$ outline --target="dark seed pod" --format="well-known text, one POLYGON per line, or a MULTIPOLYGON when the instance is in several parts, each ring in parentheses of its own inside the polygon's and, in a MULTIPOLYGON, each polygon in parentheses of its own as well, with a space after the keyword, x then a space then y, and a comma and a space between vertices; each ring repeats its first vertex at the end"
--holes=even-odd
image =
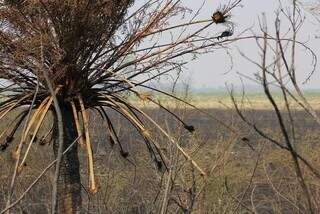
POLYGON ((247 137, 243 137, 241 140, 245 142, 249 142, 250 141, 247 137))
POLYGON ((224 38, 225 37, 229 37, 233 35, 234 34, 230 31, 228 30, 223 32, 222 32, 220 36, 217 37, 218 40, 224 38))
POLYGON ((251 150, 254 151, 255 151, 254 147, 250 144, 250 140, 246 137, 242 137, 241 140, 246 143, 247 146, 250 147, 251 150))
POLYGON ((185 125, 184 128, 190 132, 193 133, 195 130, 194 126, 190 125, 185 125))
POLYGON ((217 24, 224 23, 226 22, 226 18, 229 16, 224 16, 226 15, 222 13, 224 12, 218 11, 216 11, 212 16, 212 21, 217 24))
POLYGON ((7 136, 5 140, 6 143, 11 143, 14 139, 14 137, 12 136, 7 136))
POLYGON ((0 149, 1 151, 5 151, 9 145, 8 143, 5 143, 0 145, 0 149))
POLYGON ((158 170, 161 170, 163 167, 163 163, 161 161, 157 160, 156 159, 156 163, 158 170))
POLYGON ((48 143, 46 141, 44 138, 43 138, 39 141, 39 145, 43 146, 48 143))
POLYGON ((115 142, 111 136, 109 136, 109 141, 112 147, 115 145, 115 142))
POLYGON ((129 156, 129 152, 127 152, 121 151, 120 153, 123 158, 127 158, 129 156))

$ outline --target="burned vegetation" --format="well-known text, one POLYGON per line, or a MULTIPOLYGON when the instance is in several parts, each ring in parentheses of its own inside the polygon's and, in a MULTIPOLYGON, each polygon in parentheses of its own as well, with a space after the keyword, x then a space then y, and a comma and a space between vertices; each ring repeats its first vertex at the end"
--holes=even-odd
MULTIPOLYGON (((0 78, 1 82, 0 93, 3 97, 0 104, 0 122, 18 108, 21 112, 1 134, 1 151, 11 150, 16 160, 14 175, 11 183, 13 192, 17 172, 22 172, 29 156, 31 147, 36 146, 34 142, 39 141, 40 146, 45 144, 51 137, 55 158, 62 154, 59 148, 61 142, 58 127, 63 126, 63 151, 68 152, 61 160, 58 183, 58 201, 57 210, 61 213, 71 213, 81 209, 81 197, 80 168, 77 145, 83 147, 88 159, 89 191, 94 194, 97 190, 94 171, 94 161, 89 130, 90 120, 88 116, 88 110, 96 113, 103 119, 110 143, 118 146, 121 156, 126 159, 130 157, 118 137, 112 120, 107 110, 113 111, 120 115, 135 128, 143 140, 151 158, 160 169, 167 166, 167 158, 153 138, 152 130, 159 130, 182 154, 202 175, 206 174, 201 168, 168 133, 142 109, 130 101, 129 96, 134 96, 152 103, 173 116, 188 131, 192 133, 196 130, 191 124, 187 124, 177 115, 161 104, 152 96, 142 98, 145 90, 163 94, 173 99, 182 100, 159 89, 152 87, 147 83, 176 71, 180 72, 185 63, 181 57, 190 54, 209 52, 215 46, 214 42, 206 44, 206 31, 214 24, 226 23, 227 14, 216 12, 211 20, 193 21, 177 25, 167 25, 169 19, 182 13, 179 1, 149 1, 129 13, 128 8, 134 4, 134 0, 77 1, 73 0, 31 1, 8 1, 1 2, 0 13, 0 78), (168 44, 152 44, 144 42, 170 33, 174 29, 183 33, 168 44), (44 136, 38 136, 45 120, 49 115, 53 115, 50 126, 53 130, 48 130, 44 136), (16 139, 15 146, 10 146, 17 134, 17 130, 21 130, 21 139, 16 139), (184 28, 196 24, 193 31, 185 33, 184 28), (201 41, 193 38, 203 34, 201 41)), ((11 205, 11 191, 7 204, 7 210, 11 205)), ((232 8, 228 7, 228 15, 232 8)))

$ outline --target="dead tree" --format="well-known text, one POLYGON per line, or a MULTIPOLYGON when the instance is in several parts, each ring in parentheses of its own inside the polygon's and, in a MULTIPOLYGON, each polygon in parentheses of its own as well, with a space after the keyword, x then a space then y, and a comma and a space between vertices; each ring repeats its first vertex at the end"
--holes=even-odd
MULTIPOLYGON (((57 159, 56 180, 53 185, 52 213, 75 213, 81 210, 81 191, 78 154, 78 144, 84 147, 88 157, 89 191, 94 194, 97 190, 94 172, 94 160, 90 141, 88 109, 95 111, 106 121, 110 142, 117 144, 123 157, 128 159, 129 153, 123 147, 118 137, 113 123, 105 108, 119 113, 140 133, 151 156, 159 168, 166 168, 166 158, 152 138, 152 134, 143 121, 148 121, 163 133, 168 139, 199 172, 205 176, 204 172, 180 146, 145 112, 127 99, 128 94, 133 94, 141 99, 157 103, 153 97, 140 92, 140 88, 167 94, 148 85, 148 82, 176 71, 181 71, 185 62, 183 56, 204 54, 222 46, 225 41, 218 41, 208 33, 214 26, 225 22, 232 9, 239 4, 242 0, 232 1, 222 10, 215 12, 213 17, 206 20, 197 20, 197 15, 186 21, 177 25, 172 25, 171 19, 176 16, 182 16, 186 9, 180 0, 153 1, 148 0, 128 12, 128 8, 134 4, 134 0, 105 0, 101 1, 77 0, 51 0, 19 1, 7 0, 1 2, 0 11, 1 26, 0 31, 0 77, 1 81, 0 92, 3 97, 0 104, 0 120, 17 108, 22 109, 21 120, 17 120, 1 134, 3 141, 1 145, 2 150, 11 149, 16 159, 16 164, 11 183, 7 206, 3 213, 13 207, 11 200, 17 174, 22 171, 29 156, 30 149, 34 144, 44 120, 50 111, 54 114, 53 127, 53 150, 57 159), (16 131, 15 124, 23 126, 22 138, 14 149, 11 145, 16 131), (26 140, 31 133, 32 140, 26 140), (161 40, 165 37, 172 40, 161 40)), ((179 117, 168 110, 171 115, 181 122, 186 129, 191 132, 195 129, 189 124, 185 124, 179 117)))

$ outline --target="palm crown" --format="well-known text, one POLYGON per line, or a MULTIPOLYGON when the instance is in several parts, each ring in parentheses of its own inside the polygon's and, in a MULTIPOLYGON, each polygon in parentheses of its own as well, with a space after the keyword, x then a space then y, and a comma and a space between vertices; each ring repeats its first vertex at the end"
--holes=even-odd
MULTIPOLYGON (((0 6, 0 18, 1 22, 0 31, 0 74, 1 84, 0 93, 5 97, 0 104, 0 119, 15 109, 26 106, 8 128, 0 135, 7 140, 1 144, 2 151, 8 147, 22 121, 26 120, 25 127, 19 149, 15 149, 16 155, 20 157, 21 151, 26 143, 24 156, 19 164, 21 170, 27 157, 30 148, 39 131, 48 112, 54 112, 53 103, 53 97, 44 76, 48 75, 56 96, 59 101, 60 106, 64 106, 72 112, 74 124, 78 135, 79 142, 86 145, 88 156, 91 178, 91 190, 96 191, 93 172, 93 163, 88 124, 87 109, 92 109, 99 113, 106 122, 110 140, 120 146, 122 156, 127 157, 128 153, 123 151, 111 120, 105 109, 109 108, 119 113, 131 123, 142 136, 152 157, 160 168, 166 161, 157 143, 152 140, 152 136, 143 121, 148 120, 169 138, 171 142, 176 143, 156 122, 143 111, 129 101, 126 96, 131 93, 137 95, 140 99, 149 101, 164 109, 183 124, 190 132, 194 131, 193 126, 186 124, 176 115, 156 101, 153 97, 137 90, 141 87, 150 90, 154 90, 174 98, 180 99, 170 94, 149 86, 148 82, 175 70, 180 71, 184 64, 183 56, 189 54, 195 55, 212 51, 226 41, 215 41, 216 36, 208 34, 211 25, 216 23, 210 19, 206 20, 189 20, 185 23, 173 26, 169 25, 170 18, 180 14, 186 9, 179 6, 179 1, 147 1, 129 14, 128 7, 133 4, 133 0, 106 1, 71 0, 7 1, 0 6), (182 31, 177 35, 172 35, 172 40, 168 42, 162 41, 161 36, 175 29, 182 31), (27 136, 32 132, 32 140, 26 144, 27 136), (28 118, 28 113, 30 109, 34 110, 28 118), (192 29, 186 32, 186 28, 192 29)), ((204 174, 201 169, 177 143, 178 150, 204 174)))

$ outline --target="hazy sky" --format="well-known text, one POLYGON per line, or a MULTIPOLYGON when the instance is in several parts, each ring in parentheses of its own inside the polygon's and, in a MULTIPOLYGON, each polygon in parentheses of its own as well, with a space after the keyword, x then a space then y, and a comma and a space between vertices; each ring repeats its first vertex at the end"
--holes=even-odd
MULTIPOLYGON (((224 87, 226 82, 238 85, 242 84, 237 71, 250 76, 259 70, 257 67, 253 65, 238 54, 238 48, 254 59, 260 59, 257 50, 255 42, 251 40, 252 41, 243 41, 235 43, 230 47, 232 48, 231 52, 233 56, 233 68, 229 73, 225 74, 230 68, 230 60, 223 51, 218 51, 214 53, 202 56, 196 61, 189 64, 188 69, 184 74, 184 79, 190 79, 193 88, 209 88, 224 87)), ((245 29, 254 26, 253 30, 258 32, 258 17, 265 12, 270 28, 274 27, 275 12, 279 4, 279 0, 243 0, 242 7, 236 8, 232 11, 232 16, 231 20, 236 24, 235 35, 237 35, 245 29)), ((320 39, 315 39, 315 34, 319 35, 320 23, 317 23, 313 17, 308 15, 300 34, 299 41, 307 41, 307 45, 313 48, 314 52, 318 55, 320 52, 320 39)), ((298 48, 297 65, 297 73, 302 82, 308 75, 311 70, 311 64, 310 55, 306 55, 306 51, 302 48, 298 48)), ((207 0, 206 4, 201 13, 201 18, 208 18, 219 5, 228 1, 218 0, 207 0)), ((313 76, 311 81, 303 87, 310 88, 320 88, 319 68, 313 76)), ((183 0, 184 4, 193 9, 199 8, 202 1, 198 0, 183 0)), ((281 0, 283 6, 290 6, 290 0, 281 0)), ((245 84, 251 85, 255 83, 245 80, 245 84)), ((289 29, 287 24, 283 23, 284 30, 289 29)), ((248 31, 248 35, 252 35, 248 31)))

